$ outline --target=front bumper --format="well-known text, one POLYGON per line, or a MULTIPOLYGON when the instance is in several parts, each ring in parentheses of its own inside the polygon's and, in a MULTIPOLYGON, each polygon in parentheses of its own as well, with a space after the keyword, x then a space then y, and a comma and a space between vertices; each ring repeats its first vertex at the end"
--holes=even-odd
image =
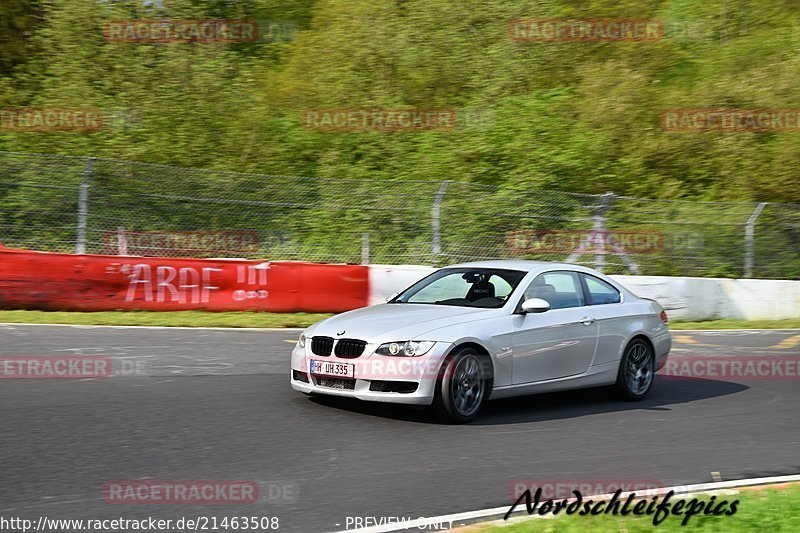
POLYGON ((310 342, 303 348, 295 345, 291 357, 290 383, 293 389, 308 394, 322 394, 334 396, 347 397, 368 401, 418 405, 430 405, 433 401, 436 383, 442 362, 452 347, 451 343, 437 342, 427 354, 417 357, 397 357, 374 355, 377 344, 368 344, 363 355, 357 358, 339 358, 334 355, 326 356, 315 356, 310 351, 310 342), (355 382, 353 388, 335 388, 327 385, 326 377, 309 374, 309 359, 354 364, 355 382), (369 389, 374 382, 401 382, 418 385, 413 392, 382 392, 369 389), (309 382, 294 379, 294 371, 305 373, 309 382))

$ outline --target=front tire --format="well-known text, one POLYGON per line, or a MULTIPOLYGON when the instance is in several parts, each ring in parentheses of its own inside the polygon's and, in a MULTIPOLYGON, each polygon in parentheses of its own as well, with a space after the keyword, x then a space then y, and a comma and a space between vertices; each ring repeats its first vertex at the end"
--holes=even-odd
POLYGON ((486 356, 480 354, 472 348, 466 347, 454 351, 447 359, 444 364, 441 378, 437 381, 434 400, 432 408, 436 415, 451 422, 460 423, 468 422, 476 418, 490 393, 491 375, 491 366, 486 356))
POLYGON ((641 338, 637 338, 630 342, 626 348, 621 359, 615 388, 619 396, 626 400, 637 401, 643 399, 652 388, 655 370, 655 363, 654 352, 650 344, 641 338))

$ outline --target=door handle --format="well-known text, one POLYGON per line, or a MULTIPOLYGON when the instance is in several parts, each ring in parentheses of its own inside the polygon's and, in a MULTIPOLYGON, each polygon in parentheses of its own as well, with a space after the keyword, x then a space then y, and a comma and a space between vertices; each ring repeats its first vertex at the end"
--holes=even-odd
POLYGON ((591 317, 585 317, 581 319, 580 320, 580 321, 582 324, 587 326, 590 325, 595 322, 595 319, 591 317))

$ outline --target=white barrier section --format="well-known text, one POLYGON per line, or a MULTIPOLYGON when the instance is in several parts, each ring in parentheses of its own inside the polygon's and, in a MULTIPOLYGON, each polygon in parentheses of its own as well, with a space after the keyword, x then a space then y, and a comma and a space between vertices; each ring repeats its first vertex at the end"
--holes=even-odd
POLYGON ((431 267, 415 265, 369 265, 369 282, 370 286, 369 301, 369 305, 373 305, 385 302, 386 298, 392 294, 403 290, 435 270, 431 267))
POLYGON ((761 319, 786 319, 800 317, 800 281, 780 280, 762 280, 750 279, 742 280, 720 279, 720 286, 724 296, 723 302, 724 306, 720 313, 723 317, 742 318, 750 320, 761 319))
POLYGON ((671 318, 688 321, 695 321, 721 319, 772 320, 790 319, 800 317, 800 281, 782 280, 769 280, 644 276, 610 276, 639 296, 654 299, 664 307, 671 318))
POLYGON ((678 320, 691 321, 709 320, 717 318, 735 318, 720 316, 720 311, 725 307, 723 300, 724 296, 720 288, 720 280, 715 278, 694 278, 682 277, 614 275, 610 277, 618 282, 638 296, 655 300, 666 310, 669 318, 678 320))
MULTIPOLYGON (((678 277, 613 275, 611 277, 640 297, 657 300, 667 312, 671 320, 696 321, 720 319, 767 320, 780 320, 800 317, 800 281, 678 277)), ((369 273, 370 291, 370 305, 384 302, 389 295, 402 290, 432 272, 434 268, 416 265, 370 265, 369 273)))

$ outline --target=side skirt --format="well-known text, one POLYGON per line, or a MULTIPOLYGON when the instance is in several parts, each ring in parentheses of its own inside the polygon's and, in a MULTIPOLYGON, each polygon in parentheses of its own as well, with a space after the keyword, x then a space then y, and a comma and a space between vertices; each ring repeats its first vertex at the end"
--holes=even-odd
POLYGON ((495 387, 489 399, 498 399, 526 395, 567 390, 611 385, 616 382, 619 365, 619 360, 592 367, 585 373, 551 380, 495 387))

